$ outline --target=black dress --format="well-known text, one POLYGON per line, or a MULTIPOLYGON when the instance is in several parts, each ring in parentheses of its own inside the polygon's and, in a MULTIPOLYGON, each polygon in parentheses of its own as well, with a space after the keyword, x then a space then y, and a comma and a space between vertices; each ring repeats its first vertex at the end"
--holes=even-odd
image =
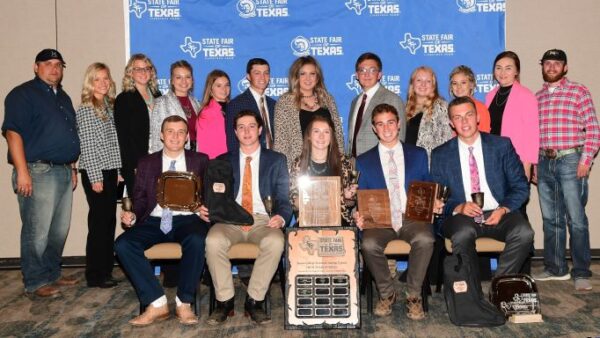
POLYGON ((305 133, 305 131, 309 124, 316 115, 321 116, 326 118, 331 119, 331 115, 328 109, 324 107, 320 107, 320 108, 314 111, 309 111, 302 109, 300 111, 299 118, 302 134, 303 136, 305 133))
POLYGON ((423 116, 423 112, 419 112, 407 121, 406 128, 406 132, 405 143, 408 144, 415 145, 417 144, 420 125, 423 116))

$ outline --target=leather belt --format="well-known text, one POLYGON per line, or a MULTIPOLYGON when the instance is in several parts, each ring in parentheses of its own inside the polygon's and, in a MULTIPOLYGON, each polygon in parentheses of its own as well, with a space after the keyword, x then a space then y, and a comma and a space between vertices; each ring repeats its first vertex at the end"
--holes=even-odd
POLYGON ((574 153, 577 153, 582 151, 582 146, 572 148, 559 150, 553 149, 546 149, 540 148, 540 155, 545 157, 549 159, 557 159, 564 156, 574 153))

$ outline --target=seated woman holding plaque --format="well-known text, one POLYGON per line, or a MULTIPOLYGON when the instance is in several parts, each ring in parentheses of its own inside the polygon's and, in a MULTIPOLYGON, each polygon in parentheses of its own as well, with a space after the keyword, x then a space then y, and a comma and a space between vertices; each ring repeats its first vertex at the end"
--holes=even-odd
POLYGON ((356 195, 357 183, 353 182, 352 167, 350 160, 340 153, 336 138, 334 125, 331 119, 323 116, 315 116, 308 125, 305 131, 301 155, 294 160, 290 172, 290 199, 296 217, 298 217, 299 202, 298 199, 299 194, 298 179, 304 176, 339 176, 341 180, 342 193, 341 204, 342 226, 349 226, 351 222, 352 218, 351 212, 356 202, 356 195))

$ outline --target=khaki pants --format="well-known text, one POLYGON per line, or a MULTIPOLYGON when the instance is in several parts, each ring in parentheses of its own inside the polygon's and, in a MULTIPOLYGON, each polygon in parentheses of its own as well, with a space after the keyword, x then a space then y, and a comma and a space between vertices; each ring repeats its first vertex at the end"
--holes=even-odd
POLYGON ((269 228, 267 224, 269 219, 266 215, 254 215, 254 224, 249 232, 242 231, 240 226, 221 223, 214 224, 208 233, 206 240, 206 259, 216 292, 216 299, 221 302, 231 299, 235 294, 231 270, 231 264, 227 254, 232 245, 245 242, 257 244, 260 250, 254 265, 248 287, 248 295, 258 301, 262 301, 270 285, 271 279, 276 271, 284 249, 284 236, 281 229, 269 228))

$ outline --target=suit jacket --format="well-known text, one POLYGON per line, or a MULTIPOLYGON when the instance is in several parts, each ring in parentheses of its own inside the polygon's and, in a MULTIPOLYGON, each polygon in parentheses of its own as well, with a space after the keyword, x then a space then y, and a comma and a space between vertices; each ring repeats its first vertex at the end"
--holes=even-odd
MULTIPOLYGON (((133 212, 136 214, 137 224, 141 224, 150 214, 157 205, 156 192, 156 188, 158 180, 163 171, 162 168, 162 150, 145 156, 140 159, 137 167, 136 180, 133 197, 133 212)), ((202 179, 208 164, 208 156, 202 153, 198 153, 194 151, 185 150, 186 170, 195 174, 202 179)))
MULTIPOLYGON (((171 91, 155 101, 154 107, 152 112, 150 115, 150 134, 149 151, 152 153, 163 149, 163 144, 160 137, 162 123, 165 118, 174 115, 178 115, 187 121, 188 120, 184 111, 176 95, 171 91)), ((199 114, 200 110, 200 103, 192 94, 188 95, 195 114, 199 114)), ((184 147, 189 150, 189 141, 184 147)))
MULTIPOLYGON (((529 188, 522 164, 509 138, 507 138, 480 132, 486 179, 493 196, 500 205, 508 208, 512 211, 517 211, 529 196, 529 188)), ((431 172, 433 180, 450 188, 450 196, 445 207, 445 214, 451 215, 456 206, 465 202, 465 195, 459 156, 458 138, 456 136, 432 151, 431 172)))
MULTIPOLYGON (((273 213, 281 216, 288 225, 292 215, 292 210, 289 198, 289 176, 287 168, 285 155, 265 148, 261 149, 259 164, 259 188, 261 199, 264 200, 267 196, 271 196, 273 203, 273 213)), ((238 195, 241 181, 240 172, 239 148, 217 157, 220 159, 225 159, 230 161, 233 170, 234 184, 233 188, 234 198, 238 195)))
MULTIPOLYGON (((114 109, 115 126, 117 131, 118 140, 121 153, 123 168, 129 170, 136 168, 139 158, 148 154, 149 126, 150 124, 148 108, 141 94, 136 89, 133 91, 126 91, 122 92, 116 97, 114 109)), ((161 96, 160 92, 155 94, 155 98, 161 96)))
MULTIPOLYGON (((385 178, 379 155, 378 144, 377 145, 361 155, 357 157, 357 168, 361 173, 358 184, 360 189, 387 189, 385 178)), ((432 181, 429 171, 428 162, 428 157, 426 152, 423 148, 408 144, 401 143, 404 154, 405 184, 405 188, 408 193, 409 184, 413 181, 432 181)))
MULTIPOLYGON (((516 150, 522 161, 536 164, 538 160, 539 148, 539 118, 537 100, 534 94, 527 88, 523 86, 515 80, 506 102, 502 118, 501 135, 510 138, 516 150)), ((499 89, 499 85, 486 95, 486 105, 489 107, 496 94, 499 89)))
MULTIPOLYGON (((356 150, 357 156, 365 152, 378 144, 378 138, 371 128, 372 124, 371 119, 373 109, 378 105, 382 103, 386 103, 395 107, 398 112, 400 120, 400 140, 404 142, 406 130, 406 118, 405 114, 404 103, 400 97, 380 84, 378 89, 370 100, 368 105, 364 110, 361 124, 357 135, 356 150)), ((351 154, 353 138, 355 128, 357 104, 360 105, 359 99, 362 95, 358 94, 353 100, 350 107, 350 111, 348 117, 348 143, 346 147, 346 153, 351 154)))
MULTIPOLYGON (((261 115, 260 109, 249 88, 234 98, 226 105, 225 114, 226 114, 225 118, 227 143, 227 147, 228 151, 234 151, 239 149, 239 143, 234 131, 233 121, 237 113, 243 110, 250 110, 256 112, 260 117, 261 115)), ((276 101, 268 96, 265 96, 269 117, 269 123, 273 137, 273 141, 275 139, 274 128, 274 114, 276 101)), ((260 137, 261 146, 266 149, 266 134, 263 127, 263 132, 260 137)))

